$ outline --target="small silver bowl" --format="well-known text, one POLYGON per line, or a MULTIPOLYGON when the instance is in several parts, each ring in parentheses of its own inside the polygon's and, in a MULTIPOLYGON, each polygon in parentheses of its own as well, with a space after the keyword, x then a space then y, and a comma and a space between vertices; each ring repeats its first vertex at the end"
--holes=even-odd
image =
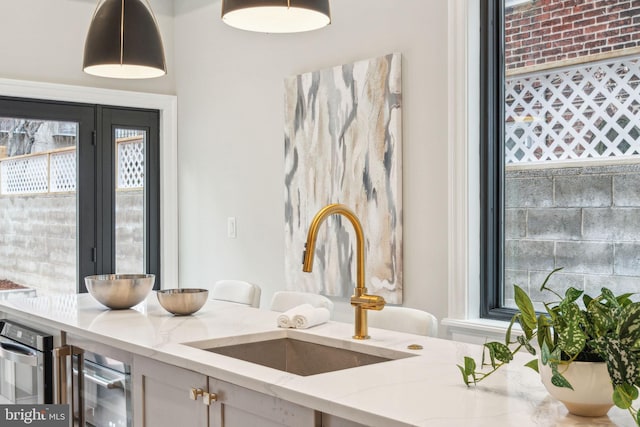
POLYGON ((164 309, 173 314, 179 316, 192 314, 200 310, 207 300, 208 296, 208 290, 195 288, 182 288, 178 289, 170 289, 160 290, 156 293, 159 303, 164 309))
POLYGON ((88 291, 92 296, 96 300, 107 307, 113 309, 128 309, 140 303, 145 299, 152 289, 155 281, 155 275, 151 274, 106 274, 106 275, 85 276, 85 283, 88 291))

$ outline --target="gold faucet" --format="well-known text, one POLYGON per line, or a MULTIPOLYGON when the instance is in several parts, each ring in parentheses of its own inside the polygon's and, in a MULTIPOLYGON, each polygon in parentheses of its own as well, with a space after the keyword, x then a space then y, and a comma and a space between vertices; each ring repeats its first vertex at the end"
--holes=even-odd
POLYGON ((345 206, 340 204, 330 204, 321 209, 314 217, 308 231, 307 239, 303 256, 303 272, 312 272, 316 240, 319 227, 328 216, 335 214, 340 214, 346 217, 352 224, 356 232, 357 246, 357 281, 354 293, 350 300, 351 305, 355 307, 355 332, 354 339, 368 339, 367 314, 366 310, 382 310, 385 304, 384 298, 376 295, 368 295, 365 285, 364 272, 364 234, 359 220, 353 212, 345 206))

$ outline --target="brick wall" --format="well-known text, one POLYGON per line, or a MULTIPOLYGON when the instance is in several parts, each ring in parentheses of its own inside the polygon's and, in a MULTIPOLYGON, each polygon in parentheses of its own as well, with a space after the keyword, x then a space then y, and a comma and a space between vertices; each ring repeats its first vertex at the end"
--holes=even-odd
POLYGON ((523 4, 507 8, 505 12, 505 50, 507 70, 539 65, 640 46, 640 0, 533 0, 523 4))
MULTIPOLYGON (((8 279, 16 283, 35 288, 40 292, 76 293, 76 198, 74 193, 56 194, 0 197, 0 279, 8 279)), ((117 200, 116 219, 116 237, 118 244, 117 268, 119 272, 140 273, 142 268, 143 246, 143 191, 125 191, 116 193, 117 200)))
POLYGON ((554 277, 550 285, 562 293, 570 286, 585 290, 591 294, 598 294, 601 287, 605 286, 617 292, 636 292, 640 287, 640 229, 637 222, 640 217, 640 163, 622 165, 545 168, 539 169, 508 167, 506 173, 505 211, 505 296, 508 304, 513 298, 513 283, 517 284, 529 292, 534 301, 544 301, 538 290, 546 275, 554 268, 563 267, 562 272, 554 277))

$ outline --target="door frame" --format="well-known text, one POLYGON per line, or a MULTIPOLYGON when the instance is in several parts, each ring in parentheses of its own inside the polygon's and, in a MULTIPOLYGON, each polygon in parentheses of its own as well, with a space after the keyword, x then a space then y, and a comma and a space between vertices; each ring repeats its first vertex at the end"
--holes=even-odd
POLYGON ((177 287, 179 274, 178 263, 178 199, 177 190, 178 186, 177 163, 177 96, 169 95, 58 84, 6 79, 0 78, 0 95, 10 97, 106 105, 159 110, 160 114, 160 184, 160 228, 162 239, 160 243, 160 264, 164 287, 177 287))

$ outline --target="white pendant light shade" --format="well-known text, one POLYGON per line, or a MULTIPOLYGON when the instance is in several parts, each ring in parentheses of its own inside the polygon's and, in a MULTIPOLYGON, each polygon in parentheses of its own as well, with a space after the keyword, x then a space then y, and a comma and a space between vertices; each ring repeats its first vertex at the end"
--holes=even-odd
POLYGON ((233 27, 250 31, 270 33, 291 33, 308 31, 321 28, 331 23, 329 0, 222 0, 222 18, 225 23, 233 27))
POLYGON ((92 18, 85 43, 83 69, 86 73, 98 76, 113 78, 136 79, 159 77, 166 74, 166 68, 162 40, 152 11, 149 5, 140 0, 100 0, 92 18))

